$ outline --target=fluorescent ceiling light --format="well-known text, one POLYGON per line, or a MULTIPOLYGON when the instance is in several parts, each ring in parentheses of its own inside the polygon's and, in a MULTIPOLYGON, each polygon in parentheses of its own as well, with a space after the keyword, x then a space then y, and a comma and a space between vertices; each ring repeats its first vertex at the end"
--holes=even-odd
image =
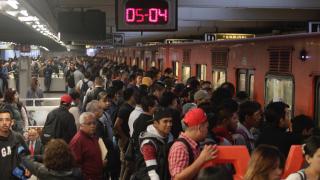
POLYGON ((33 23, 31 22, 26 22, 27 25, 31 25, 33 23))
POLYGON ((12 7, 14 9, 18 9, 18 5, 19 3, 15 0, 9 0, 7 1, 6 1, 8 5, 12 7))
POLYGON ((19 20, 23 22, 30 21, 39 21, 39 19, 35 16, 31 16, 23 17, 22 16, 18 17, 19 20))
POLYGON ((20 13, 21 14, 25 16, 29 16, 27 10, 21 10, 20 13))
POLYGON ((6 13, 12 16, 16 17, 19 12, 20 11, 6 11, 6 13))

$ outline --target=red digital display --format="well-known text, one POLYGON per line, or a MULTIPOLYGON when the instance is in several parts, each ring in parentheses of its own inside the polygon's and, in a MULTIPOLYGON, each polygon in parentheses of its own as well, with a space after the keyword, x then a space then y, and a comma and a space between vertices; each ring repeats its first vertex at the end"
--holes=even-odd
POLYGON ((118 31, 138 31, 136 30, 145 31, 159 31, 170 30, 168 31, 176 30, 177 26, 177 0, 117 0, 116 3, 117 10, 116 23, 118 31))
POLYGON ((125 22, 128 24, 164 24, 168 23, 168 4, 166 1, 160 0, 156 1, 148 0, 136 0, 132 1, 128 1, 125 6, 125 22))

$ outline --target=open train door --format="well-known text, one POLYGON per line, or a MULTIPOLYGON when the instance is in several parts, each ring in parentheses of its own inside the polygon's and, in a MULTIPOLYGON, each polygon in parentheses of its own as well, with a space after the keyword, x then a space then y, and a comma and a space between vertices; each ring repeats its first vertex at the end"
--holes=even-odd
POLYGON ((315 97, 314 95, 315 99, 314 112, 314 117, 316 122, 319 127, 320 123, 320 76, 316 76, 315 79, 315 97))

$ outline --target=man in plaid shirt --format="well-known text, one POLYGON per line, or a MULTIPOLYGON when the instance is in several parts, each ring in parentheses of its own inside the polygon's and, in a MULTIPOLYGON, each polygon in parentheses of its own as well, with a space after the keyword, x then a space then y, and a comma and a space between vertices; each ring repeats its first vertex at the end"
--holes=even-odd
POLYGON ((203 141, 207 136, 208 128, 208 124, 207 117, 205 113, 202 109, 198 108, 194 108, 187 112, 183 120, 187 127, 184 133, 181 133, 178 139, 181 140, 175 142, 170 149, 168 158, 170 174, 172 179, 177 180, 194 179, 200 170, 204 163, 217 157, 217 149, 215 145, 206 145, 201 152, 199 145, 199 142, 203 141), (190 156, 189 152, 192 150, 192 154, 190 156), (183 140, 184 142, 180 141, 183 140))

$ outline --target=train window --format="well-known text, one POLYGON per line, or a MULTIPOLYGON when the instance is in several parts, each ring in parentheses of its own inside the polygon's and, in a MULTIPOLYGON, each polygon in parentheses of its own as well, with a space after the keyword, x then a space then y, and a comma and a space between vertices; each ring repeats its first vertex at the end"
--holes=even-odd
POLYGON ((136 61, 135 57, 132 61, 132 66, 135 65, 136 65, 136 61))
POLYGON ((249 93, 250 99, 253 99, 254 98, 253 94, 254 96, 254 75, 253 74, 249 76, 251 77, 249 78, 250 82, 250 89, 249 93))
POLYGON ((203 80, 205 81, 206 79, 206 65, 204 64, 197 64, 196 67, 196 74, 198 79, 203 80))
POLYGON ((151 67, 156 67, 156 65, 155 61, 151 61, 151 67))
POLYGON ((143 69, 144 69, 144 59, 141 59, 140 64, 140 68, 143 69))
POLYGON ((250 98, 253 98, 254 84, 254 71, 249 69, 237 69, 237 92, 242 91, 246 91, 250 98))
POLYGON ((224 70, 218 69, 214 69, 212 72, 212 82, 214 89, 218 88, 219 86, 225 82, 226 82, 226 71, 224 70))
POLYGON ((188 78, 192 77, 191 76, 191 67, 188 65, 183 65, 182 68, 182 82, 186 82, 188 78))
POLYGON ((266 76, 265 97, 265 104, 267 104, 272 101, 282 101, 289 105, 291 110, 292 108, 293 110, 293 100, 294 88, 293 77, 289 76, 280 76, 272 75, 268 75, 266 76))
POLYGON ((178 72, 179 68, 179 62, 177 61, 172 61, 172 67, 174 75, 174 76, 178 76, 179 70, 178 72))

